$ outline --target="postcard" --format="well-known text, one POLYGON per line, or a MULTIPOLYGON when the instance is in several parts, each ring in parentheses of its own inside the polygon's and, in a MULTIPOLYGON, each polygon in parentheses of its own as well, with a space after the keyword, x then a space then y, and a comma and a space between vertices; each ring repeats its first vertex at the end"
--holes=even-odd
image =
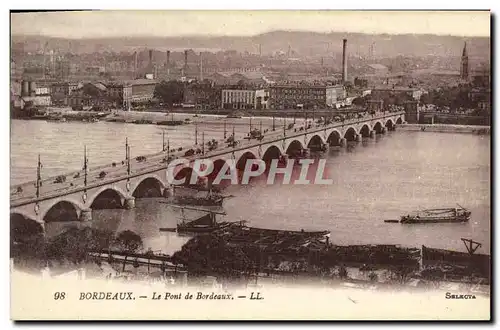
POLYGON ((11 320, 491 320, 491 54, 490 11, 89 11, 11 12, 10 113, 10 242, 11 320))

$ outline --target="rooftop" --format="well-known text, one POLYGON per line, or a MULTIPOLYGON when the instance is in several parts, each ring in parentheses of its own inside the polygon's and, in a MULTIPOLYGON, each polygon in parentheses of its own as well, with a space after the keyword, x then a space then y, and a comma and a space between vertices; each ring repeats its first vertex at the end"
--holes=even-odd
POLYGON ((389 69, 385 66, 381 64, 376 63, 374 64, 368 64, 368 66, 376 70, 387 70, 389 69))

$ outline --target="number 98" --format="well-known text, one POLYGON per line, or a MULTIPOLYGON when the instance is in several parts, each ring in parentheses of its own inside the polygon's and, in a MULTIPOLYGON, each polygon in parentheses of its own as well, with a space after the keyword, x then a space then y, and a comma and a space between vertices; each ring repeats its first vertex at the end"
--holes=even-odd
POLYGON ((54 296, 54 300, 64 300, 65 298, 65 292, 55 292, 54 296))

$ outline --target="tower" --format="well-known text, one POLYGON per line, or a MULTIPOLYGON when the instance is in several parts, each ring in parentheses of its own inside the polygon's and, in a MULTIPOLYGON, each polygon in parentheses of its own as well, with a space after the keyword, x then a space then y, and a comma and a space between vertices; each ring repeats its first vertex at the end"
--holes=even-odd
POLYGON ((466 46, 466 42, 465 41, 462 54, 461 61, 460 74, 460 78, 463 80, 468 80, 469 76, 469 64, 467 50, 466 46))
POLYGON ((343 43, 342 62, 342 83, 345 84, 347 80, 347 39, 343 39, 343 43))

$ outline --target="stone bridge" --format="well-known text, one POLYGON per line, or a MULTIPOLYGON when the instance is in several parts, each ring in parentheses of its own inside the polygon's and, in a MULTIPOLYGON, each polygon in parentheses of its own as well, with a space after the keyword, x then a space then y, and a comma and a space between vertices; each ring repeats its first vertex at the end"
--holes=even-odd
MULTIPOLYGON (((168 184, 166 151, 148 157, 142 164, 136 164, 133 172, 125 162, 109 166, 103 166, 90 171, 91 175, 83 184, 81 175, 77 174, 68 182, 56 184, 50 180, 42 186, 38 194, 34 196, 33 183, 11 187, 10 211, 12 222, 16 219, 34 220, 43 227, 44 223, 52 221, 91 221, 91 209, 108 208, 134 208, 135 198, 168 196, 172 187, 168 184), (105 168, 109 170, 109 175, 103 178, 95 174, 105 168)), ((383 134, 388 130, 395 130, 396 125, 404 122, 404 112, 383 112, 345 121, 335 121, 327 125, 314 123, 291 127, 285 126, 265 134, 262 140, 253 139, 241 141, 235 146, 227 146, 224 140, 219 143, 220 148, 186 157, 191 163, 176 167, 173 173, 176 178, 191 175, 194 159, 212 159, 216 168, 220 167, 228 160, 235 160, 238 168, 249 158, 262 159, 266 161, 290 154, 297 150, 319 146, 345 146, 348 141, 360 141, 365 138, 372 138, 377 134, 383 134)), ((169 158, 184 158, 182 152, 169 153, 169 158)))

